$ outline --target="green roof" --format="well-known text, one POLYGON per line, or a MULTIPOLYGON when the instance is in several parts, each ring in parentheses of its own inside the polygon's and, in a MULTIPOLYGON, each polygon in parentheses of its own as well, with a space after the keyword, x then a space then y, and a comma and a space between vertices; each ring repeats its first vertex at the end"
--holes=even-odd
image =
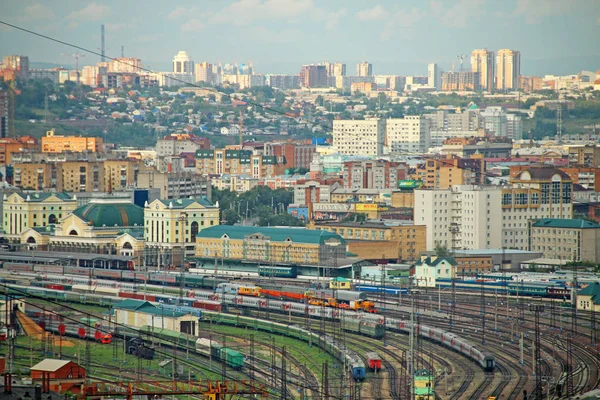
POLYGON ((163 203, 165 206, 169 207, 171 203, 174 209, 183 209, 187 207, 195 202, 205 207, 214 207, 215 205, 209 200, 205 196, 200 198, 182 198, 174 200, 172 199, 160 199, 159 201, 163 203))
POLYGON ((144 209, 132 203, 120 202, 93 201, 88 204, 75 209, 72 213, 80 218, 90 223, 95 227, 130 226, 143 226, 144 222, 144 209))
POLYGON ((564 219, 547 218, 536 221, 532 226, 535 227, 543 227, 560 228, 583 229, 600 229, 600 224, 596 224, 585 220, 579 219, 564 219))
POLYGON ((337 234, 322 230, 311 230, 303 228, 267 227, 256 227, 223 225, 219 225, 203 229, 197 234, 197 238, 220 238, 225 234, 231 239, 237 239, 242 240, 247 236, 254 234, 261 234, 269 237, 271 241, 278 242, 284 242, 289 238, 292 242, 314 244, 323 244, 330 239, 336 239, 346 246, 346 242, 342 237, 337 234))
POLYGON ((591 300, 597 305, 600 304, 600 284, 596 283, 591 283, 586 287, 578 292, 578 295, 591 296, 591 300))
POLYGON ((426 257, 425 259, 421 261, 416 263, 416 265, 427 265, 432 267, 436 266, 445 260, 446 261, 452 265, 457 265, 457 263, 454 259, 453 257, 438 257, 433 260, 432 261, 432 257, 426 257))
POLYGON ((19 193, 19 197, 20 196, 30 202, 42 202, 50 197, 54 196, 63 201, 67 201, 71 200, 74 201, 73 197, 68 194, 64 192, 37 192, 35 193, 19 193))
POLYGON ((38 226, 31 228, 35 231, 42 235, 54 235, 55 231, 55 224, 50 224, 46 226, 38 226))
POLYGON ((115 310, 116 309, 133 310, 133 311, 146 306, 153 306, 151 302, 140 300, 130 299, 126 299, 114 305, 115 310))

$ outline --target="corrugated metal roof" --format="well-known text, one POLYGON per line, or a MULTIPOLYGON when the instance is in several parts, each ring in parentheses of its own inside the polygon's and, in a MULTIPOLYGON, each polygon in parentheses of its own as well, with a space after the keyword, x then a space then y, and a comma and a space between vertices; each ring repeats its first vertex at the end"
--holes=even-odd
POLYGON ((532 227, 542 227, 559 228, 582 229, 600 229, 600 224, 596 224, 585 220, 579 219, 568 219, 548 218, 544 218, 534 223, 532 227))
POLYGON ((34 366, 29 369, 47 372, 54 372, 72 362, 68 360, 50 359, 45 359, 40 362, 34 366))

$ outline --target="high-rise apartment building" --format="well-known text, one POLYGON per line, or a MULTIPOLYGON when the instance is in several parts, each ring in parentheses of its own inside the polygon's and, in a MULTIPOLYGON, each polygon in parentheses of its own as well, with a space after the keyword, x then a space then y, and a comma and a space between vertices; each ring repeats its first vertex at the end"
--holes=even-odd
POLYGON ((422 153, 427 151, 430 146, 430 125, 428 120, 421 116, 405 116, 404 118, 386 119, 386 143, 391 153, 422 153))
POLYGON ((213 71, 213 64, 205 62, 195 64, 195 78, 196 82, 205 82, 210 84, 214 84, 213 71))
POLYGON ((494 56, 494 52, 483 49, 477 49, 472 51, 471 60, 471 68, 472 72, 479 73, 480 79, 480 84, 482 89, 492 93, 494 87, 495 69, 494 56))
POLYGON ((346 76, 346 64, 339 62, 323 62, 323 64, 326 68, 327 72, 328 77, 342 76, 346 76))
POLYGON ((271 74, 267 74, 265 77, 265 81, 266 85, 275 88, 284 89, 295 89, 299 88, 299 75, 271 74))
POLYGON ((386 120, 377 118, 368 118, 364 120, 333 120, 333 143, 340 154, 371 156, 378 156, 382 155, 386 132, 386 120))
POLYGON ((225 174, 238 175, 248 175, 254 178, 261 178, 277 176, 285 173, 286 166, 276 155, 266 155, 252 154, 251 150, 228 149, 221 148, 212 150, 199 150, 195 152, 196 164, 196 175, 221 175, 225 174))
POLYGON ((55 135, 54 129, 46 132, 46 136, 41 138, 41 148, 42 152, 52 153, 71 152, 101 152, 103 149, 103 139, 99 137, 83 137, 55 135))
POLYGON ((349 161, 344 163, 343 170, 344 188, 351 189, 394 189, 398 187, 398 181, 407 179, 408 167, 405 163, 392 162, 385 160, 371 160, 367 161, 349 161))
POLYGON ((475 91, 481 89, 480 80, 480 74, 477 72, 444 72, 442 75, 442 86, 441 91, 475 91))
POLYGON ((434 88, 439 91, 442 88, 441 83, 441 71, 437 63, 431 63, 429 64, 428 65, 428 86, 432 88, 434 88))
POLYGON ((427 225, 427 250, 432 250, 438 245, 458 249, 491 249, 509 248, 527 250, 529 246, 528 230, 530 221, 545 218, 563 218, 570 219, 572 215, 572 204, 571 200, 572 182, 565 173, 550 167, 532 167, 522 171, 512 180, 513 186, 509 188, 494 186, 459 185, 446 189, 416 189, 414 196, 414 224, 427 225), (450 231, 451 226, 458 228, 458 232, 453 235, 450 231))
POLYGON ((179 51, 177 55, 173 58, 173 73, 190 74, 194 74, 194 63, 193 61, 186 51, 179 51))
POLYGON ((302 65, 299 76, 300 86, 304 88, 321 87, 327 87, 328 83, 327 68, 323 65, 309 64, 311 65, 302 65))
POLYGON ((129 57, 121 57, 108 62, 108 72, 134 73, 142 73, 142 64, 141 59, 137 58, 129 57))
POLYGON ((372 68, 372 64, 366 61, 362 62, 357 64, 357 76, 363 76, 361 77, 371 76, 373 75, 372 68))
POLYGON ((4 56, 0 69, 6 69, 14 71, 15 75, 25 79, 29 78, 29 58, 26 56, 14 55, 9 56, 4 56))
POLYGON ((520 68, 520 53, 521 52, 509 49, 502 49, 497 51, 496 62, 496 89, 502 91, 514 91, 519 88, 520 68))

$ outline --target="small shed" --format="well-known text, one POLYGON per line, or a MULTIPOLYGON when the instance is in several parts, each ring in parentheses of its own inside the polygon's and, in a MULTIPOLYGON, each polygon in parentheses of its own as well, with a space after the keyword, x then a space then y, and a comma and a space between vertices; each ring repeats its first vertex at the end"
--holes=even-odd
POLYGON ((86 373, 85 369, 73 361, 54 359, 44 359, 44 360, 30 368, 31 374, 31 379, 35 382, 42 383, 43 387, 45 382, 49 385, 47 389, 60 393, 64 393, 70 391, 77 394, 85 380, 86 373))

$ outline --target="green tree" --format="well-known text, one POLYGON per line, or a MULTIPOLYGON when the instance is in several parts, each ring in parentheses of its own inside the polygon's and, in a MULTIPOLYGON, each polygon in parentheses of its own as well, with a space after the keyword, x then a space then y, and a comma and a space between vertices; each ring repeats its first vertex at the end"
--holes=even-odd
POLYGON ((438 243, 437 243, 434 249, 435 252, 438 257, 448 257, 451 255, 446 245, 441 245, 438 243))
POLYGON ((230 225, 235 225, 233 224, 240 222, 240 217, 236 210, 230 209, 225 209, 225 210, 221 212, 221 220, 223 224, 230 225))

